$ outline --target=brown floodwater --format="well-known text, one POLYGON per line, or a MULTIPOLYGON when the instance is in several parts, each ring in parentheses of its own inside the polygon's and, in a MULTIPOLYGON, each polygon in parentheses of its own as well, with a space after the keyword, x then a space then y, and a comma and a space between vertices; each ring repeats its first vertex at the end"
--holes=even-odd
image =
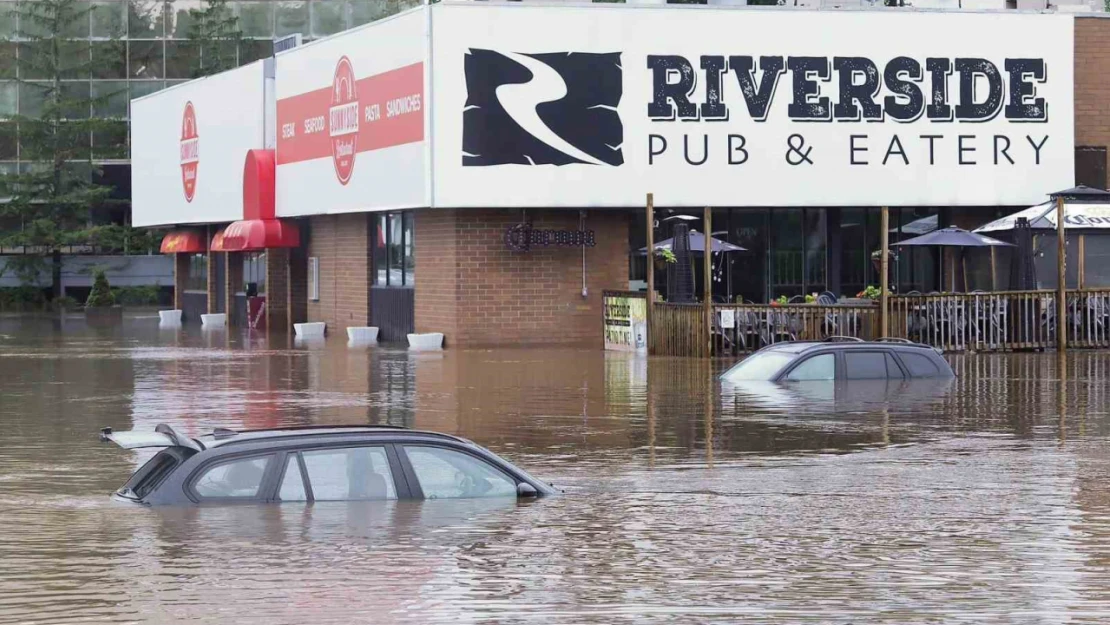
POLYGON ((154 318, 128 318, 120 328, 90 328, 82 320, 0 318, 0 622, 225 623, 656 623, 1105 623, 1110 617, 1110 352, 1071 352, 1064 383, 1056 354, 952 356, 959 378, 948 383, 722 387, 713 375, 727 363, 639 357, 585 350, 511 349, 411 353, 394 347, 349 347, 337 336, 322 344, 282 346, 276 341, 217 332, 159 330, 154 318), (115 503, 108 497, 149 454, 124 451, 96 440, 99 427, 150 429, 162 421, 195 435, 217 426, 236 428, 318 423, 388 423, 460 434, 490 448, 567 491, 564 496, 531 502, 485 500, 155 509, 115 503))

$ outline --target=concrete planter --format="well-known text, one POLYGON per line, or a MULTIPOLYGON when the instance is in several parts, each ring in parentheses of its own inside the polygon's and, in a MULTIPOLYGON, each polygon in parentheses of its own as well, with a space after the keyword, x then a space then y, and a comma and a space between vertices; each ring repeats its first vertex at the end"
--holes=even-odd
POLYGON ((378 327, 348 327, 347 332, 348 338, 350 343, 375 343, 377 340, 379 329, 378 327))
POLYGON ((313 322, 309 323, 300 323, 294 324, 295 336, 307 339, 310 338, 321 338, 325 336, 326 323, 322 322, 313 322))
POLYGON ((226 314, 221 313, 219 314, 201 314, 202 327, 214 329, 226 327, 226 314))
POLYGON ((172 324, 180 325, 182 320, 182 310, 161 310, 159 313, 159 319, 161 324, 165 324, 174 325, 172 324))
POLYGON ((85 312, 86 320, 90 322, 107 323, 121 322, 123 310, 121 306, 106 306, 104 307, 86 307, 85 312))
POLYGON ((425 333, 421 334, 408 334, 407 337, 410 347, 414 349, 426 349, 437 350, 442 348, 444 337, 443 333, 425 333))

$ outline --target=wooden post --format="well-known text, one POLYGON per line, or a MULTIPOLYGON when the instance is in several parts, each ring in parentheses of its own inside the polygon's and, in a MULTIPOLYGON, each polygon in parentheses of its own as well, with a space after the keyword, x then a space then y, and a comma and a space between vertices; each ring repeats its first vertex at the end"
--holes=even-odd
POLYGON ((713 326, 712 285, 712 240, 711 236, 712 230, 712 211, 710 207, 705 207, 703 213, 704 237, 703 269, 703 280, 704 300, 703 304, 705 312, 704 320, 706 324, 707 342, 706 346, 707 350, 705 355, 708 357, 712 356, 713 326))
POLYGON ((880 326, 879 331, 880 337, 888 337, 889 325, 889 295, 888 291, 889 253, 889 208, 884 205, 881 209, 881 250, 880 273, 880 326))
POLYGON ((1077 244, 1078 266, 1078 280, 1077 285, 1080 290, 1085 289, 1085 235, 1079 235, 1077 244))
POLYGON ((1067 309, 1066 296, 1066 249, 1064 207, 1064 200, 1063 196, 1057 196, 1056 201, 1057 216, 1058 262, 1057 314, 1057 339, 1058 349, 1063 353, 1066 349, 1066 338, 1067 332, 1066 313, 1067 309))
POLYGON ((991 279, 991 288, 992 292, 998 290, 997 286, 996 265, 996 249, 993 245, 990 249, 990 257, 991 279))
POLYGON ((647 274, 647 292, 645 318, 647 350, 650 355, 652 352, 653 320, 655 288, 654 271, 654 202, 653 193, 648 193, 646 197, 646 212, 647 274))

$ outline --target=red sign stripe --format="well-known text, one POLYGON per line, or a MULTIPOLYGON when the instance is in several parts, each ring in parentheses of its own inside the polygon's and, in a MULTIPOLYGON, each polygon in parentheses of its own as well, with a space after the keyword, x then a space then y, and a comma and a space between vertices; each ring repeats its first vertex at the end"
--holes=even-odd
MULTIPOLYGON (((357 151, 362 152, 422 141, 424 137, 424 83, 423 62, 357 80, 358 107, 359 113, 357 151)), ((332 157, 329 117, 333 104, 332 95, 333 87, 329 87, 279 100, 277 104, 278 135, 277 160, 278 165, 332 157)))

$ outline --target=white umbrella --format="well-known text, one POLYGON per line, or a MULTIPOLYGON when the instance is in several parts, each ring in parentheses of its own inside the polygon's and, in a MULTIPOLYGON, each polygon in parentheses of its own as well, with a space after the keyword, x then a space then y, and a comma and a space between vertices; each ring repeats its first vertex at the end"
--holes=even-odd
MULTIPOLYGON (((1018 218, 1027 218, 1032 230, 1056 230, 1057 224, 1055 203, 1050 200, 991 222, 976 229, 975 232, 995 232, 1013 230, 1018 218)), ((1098 203, 1064 203, 1065 224, 1068 229, 1091 229, 1110 228, 1110 204, 1098 203)))

